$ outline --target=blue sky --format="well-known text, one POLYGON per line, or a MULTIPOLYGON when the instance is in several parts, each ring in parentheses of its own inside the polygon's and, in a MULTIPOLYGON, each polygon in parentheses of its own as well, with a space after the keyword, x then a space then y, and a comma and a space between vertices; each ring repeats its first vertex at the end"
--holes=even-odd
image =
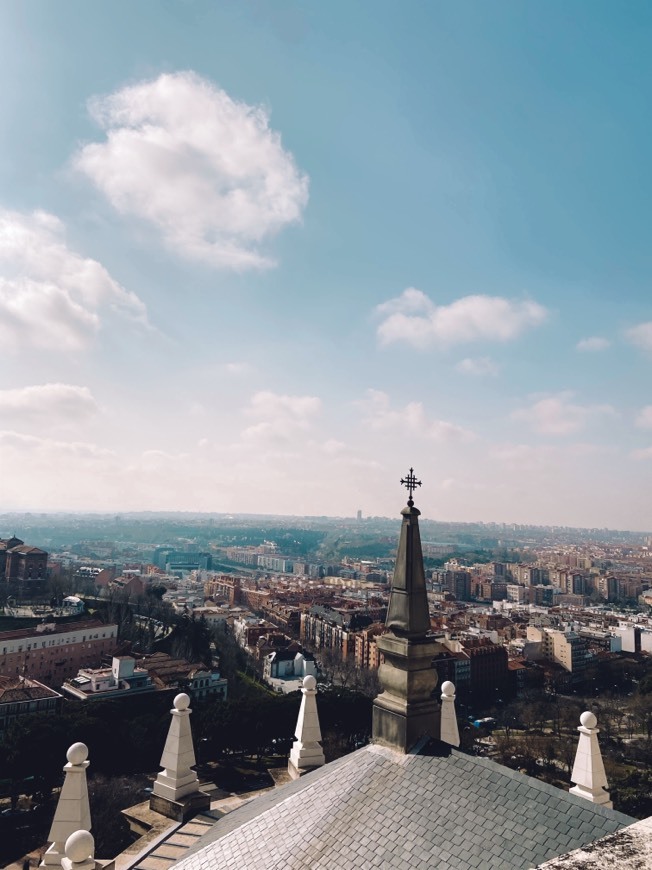
POLYGON ((652 529, 649 493, 652 464, 652 296, 650 125, 652 10, 644 4, 480 2, 166 2, 60 3, 5 0, 0 9, 0 450, 3 510, 186 510, 388 516, 401 507, 398 480, 411 464, 424 481, 418 504, 428 518, 652 529))

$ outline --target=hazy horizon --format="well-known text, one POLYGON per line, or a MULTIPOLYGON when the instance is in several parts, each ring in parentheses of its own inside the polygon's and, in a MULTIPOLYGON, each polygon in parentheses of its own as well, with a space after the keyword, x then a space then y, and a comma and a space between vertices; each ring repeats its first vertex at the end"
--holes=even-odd
MULTIPOLYGON (((152 510, 130 511, 52 511, 24 510, 18 511, 0 510, 0 534, 0 538, 10 533, 1 527, 2 522, 6 519, 28 517, 43 520, 61 518, 104 518, 110 521, 146 517, 155 519, 176 517, 180 518, 234 520, 322 521, 333 522, 345 521, 355 526, 358 522, 362 525, 376 521, 387 523, 395 522, 397 535, 400 527, 401 517, 399 508, 395 515, 375 515, 363 516, 359 522, 356 515, 338 514, 285 514, 279 513, 187 511, 173 510, 160 511, 152 510)), ((445 526, 476 526, 505 528, 518 527, 538 529, 550 529, 569 530, 579 532, 613 532, 644 536, 652 534, 651 530, 602 527, 563 526, 558 524, 531 524, 512 521, 499 522, 477 520, 437 519, 421 514, 420 520, 422 525, 430 523, 445 526)))

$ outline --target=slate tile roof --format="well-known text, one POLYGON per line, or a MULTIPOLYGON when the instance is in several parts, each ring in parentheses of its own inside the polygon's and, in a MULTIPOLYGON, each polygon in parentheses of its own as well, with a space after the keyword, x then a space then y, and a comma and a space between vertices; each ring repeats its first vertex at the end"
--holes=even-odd
POLYGON ((175 866, 180 870, 220 870, 233 867, 249 870, 316 868, 346 870, 377 867, 398 870, 426 867, 448 870, 477 867, 486 870, 525 870, 548 859, 590 843, 635 821, 630 818, 503 767, 488 759, 471 756, 436 742, 419 754, 403 755, 376 745, 368 746, 255 800, 227 815, 213 826, 175 866))
POLYGON ((652 866, 652 817, 638 822, 631 826, 609 835, 594 843, 540 865, 543 870, 593 870, 649 870, 652 866))

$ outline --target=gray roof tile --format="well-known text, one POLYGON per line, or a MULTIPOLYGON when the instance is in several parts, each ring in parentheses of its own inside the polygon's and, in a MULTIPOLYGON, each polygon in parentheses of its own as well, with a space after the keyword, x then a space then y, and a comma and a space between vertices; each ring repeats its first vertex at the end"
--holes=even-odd
POLYGON ((426 754, 403 756, 377 746, 366 747, 240 807, 216 822, 178 864, 178 870, 220 870, 231 865, 252 870, 330 868, 382 867, 401 870, 428 865, 443 870, 480 867, 484 870, 524 870, 555 856, 589 843, 630 823, 634 820, 502 767, 489 759, 471 757, 436 743, 426 754), (226 863, 235 856, 237 864, 226 863))

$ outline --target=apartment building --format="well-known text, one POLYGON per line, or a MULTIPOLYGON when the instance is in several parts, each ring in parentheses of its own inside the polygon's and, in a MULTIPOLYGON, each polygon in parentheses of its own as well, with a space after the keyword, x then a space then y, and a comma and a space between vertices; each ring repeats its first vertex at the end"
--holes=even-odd
POLYGON ((308 612, 301 614, 300 640, 317 649, 331 649, 339 652, 343 658, 354 652, 355 647, 354 632, 349 629, 349 621, 339 611, 319 605, 313 605, 308 612))
POLYGON ((80 668, 99 666, 103 656, 112 653, 116 646, 118 628, 117 624, 104 624, 97 620, 87 620, 73 623, 49 623, 30 628, 0 632, 0 675, 21 675, 42 681, 47 685, 58 687, 66 677, 76 674, 80 668))

